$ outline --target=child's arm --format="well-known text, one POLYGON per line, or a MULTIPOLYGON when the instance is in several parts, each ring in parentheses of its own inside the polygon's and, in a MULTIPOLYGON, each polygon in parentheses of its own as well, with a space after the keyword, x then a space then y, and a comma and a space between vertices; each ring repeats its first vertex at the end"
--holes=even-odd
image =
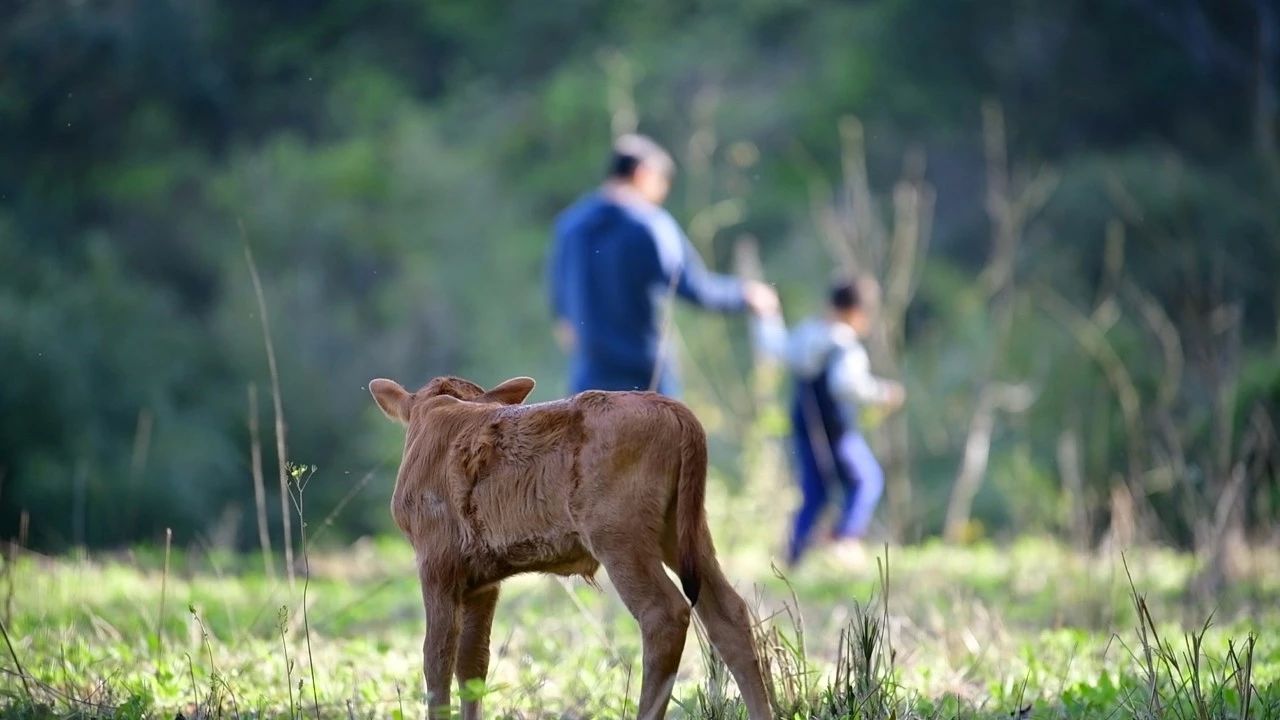
POLYGON ((842 400, 860 403, 894 406, 901 404, 903 397, 903 389, 899 383, 874 376, 871 372, 869 358, 864 348, 858 343, 846 348, 839 360, 832 368, 829 383, 833 395, 842 400))
POLYGON ((788 332, 781 313, 773 313, 754 316, 751 322, 751 333, 753 342, 756 348, 763 354, 777 362, 786 363, 788 358, 788 332))

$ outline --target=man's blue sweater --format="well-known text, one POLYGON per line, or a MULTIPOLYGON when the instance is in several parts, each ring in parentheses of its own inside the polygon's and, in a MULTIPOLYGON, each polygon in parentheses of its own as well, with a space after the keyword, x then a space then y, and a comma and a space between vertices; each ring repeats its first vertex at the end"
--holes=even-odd
MULTIPOLYGON (((729 312, 745 309, 742 283, 735 278, 709 272, 671 215, 659 206, 599 190, 582 198, 556 218, 554 244, 547 268, 552 310, 557 320, 567 321, 575 330, 576 340, 571 359, 570 386, 572 393, 588 389, 621 390, 648 389, 661 358, 660 307, 670 292, 705 308, 729 312)), ((658 390, 667 394, 679 393, 669 359, 662 358, 658 390)))

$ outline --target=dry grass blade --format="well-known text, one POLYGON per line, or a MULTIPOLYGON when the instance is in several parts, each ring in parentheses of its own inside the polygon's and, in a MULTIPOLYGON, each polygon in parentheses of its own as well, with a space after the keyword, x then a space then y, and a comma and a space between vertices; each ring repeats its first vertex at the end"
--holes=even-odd
POLYGON ((289 508, 289 497, 285 424, 277 364, 264 294, 251 247, 248 243, 243 222, 238 220, 245 256, 255 293, 267 357, 272 389, 272 395, 275 417, 275 427, 278 473, 285 556, 286 573, 291 589, 295 582, 293 559, 292 526, 289 508))
POLYGON ((8 630, 3 620, 0 620, 0 634, 2 634, 10 655, 15 665, 15 669, 21 681, 25 693, 29 702, 34 706, 35 702, 34 696, 28 683, 27 676, 23 668, 15 650, 9 635, 8 630))
POLYGON ((248 388, 248 425, 251 447, 251 471, 254 489, 254 497, 259 541, 265 573, 268 578, 275 579, 275 574, 267 514, 265 488, 259 427, 259 418, 256 383, 249 383, 248 388))

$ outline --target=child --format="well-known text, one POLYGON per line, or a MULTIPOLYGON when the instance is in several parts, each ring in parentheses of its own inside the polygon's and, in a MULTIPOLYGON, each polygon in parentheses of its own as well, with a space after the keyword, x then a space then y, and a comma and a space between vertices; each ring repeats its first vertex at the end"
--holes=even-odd
POLYGON ((789 566, 797 562, 810 543, 813 530, 835 487, 842 493, 840 515, 832 533, 840 555, 851 562, 861 556, 861 543, 883 489, 883 471, 858 428, 858 412, 860 404, 875 404, 894 410, 905 401, 901 384, 871 375, 868 355, 859 338, 869 334, 878 297, 878 285, 870 277, 856 281, 841 279, 832 286, 826 314, 807 320, 789 334, 780 315, 762 316, 755 325, 756 340, 762 351, 784 362, 794 375, 795 382, 791 413, 793 440, 803 499, 795 517, 787 558, 789 566))

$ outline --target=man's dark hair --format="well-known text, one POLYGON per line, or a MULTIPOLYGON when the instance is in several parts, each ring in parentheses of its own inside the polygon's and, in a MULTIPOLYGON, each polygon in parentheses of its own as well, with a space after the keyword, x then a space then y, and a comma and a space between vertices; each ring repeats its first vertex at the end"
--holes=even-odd
POLYGON ((829 301, 833 309, 844 311, 853 310, 861 307, 862 303, 861 293, 857 282, 850 278, 840 278, 833 282, 830 290, 829 301))
POLYGON ((636 134, 628 134, 620 137, 614 142, 608 168, 608 177, 623 180, 632 178, 636 170, 641 164, 645 164, 663 173, 669 177, 674 174, 674 163, 669 153, 653 140, 645 136, 636 134))

